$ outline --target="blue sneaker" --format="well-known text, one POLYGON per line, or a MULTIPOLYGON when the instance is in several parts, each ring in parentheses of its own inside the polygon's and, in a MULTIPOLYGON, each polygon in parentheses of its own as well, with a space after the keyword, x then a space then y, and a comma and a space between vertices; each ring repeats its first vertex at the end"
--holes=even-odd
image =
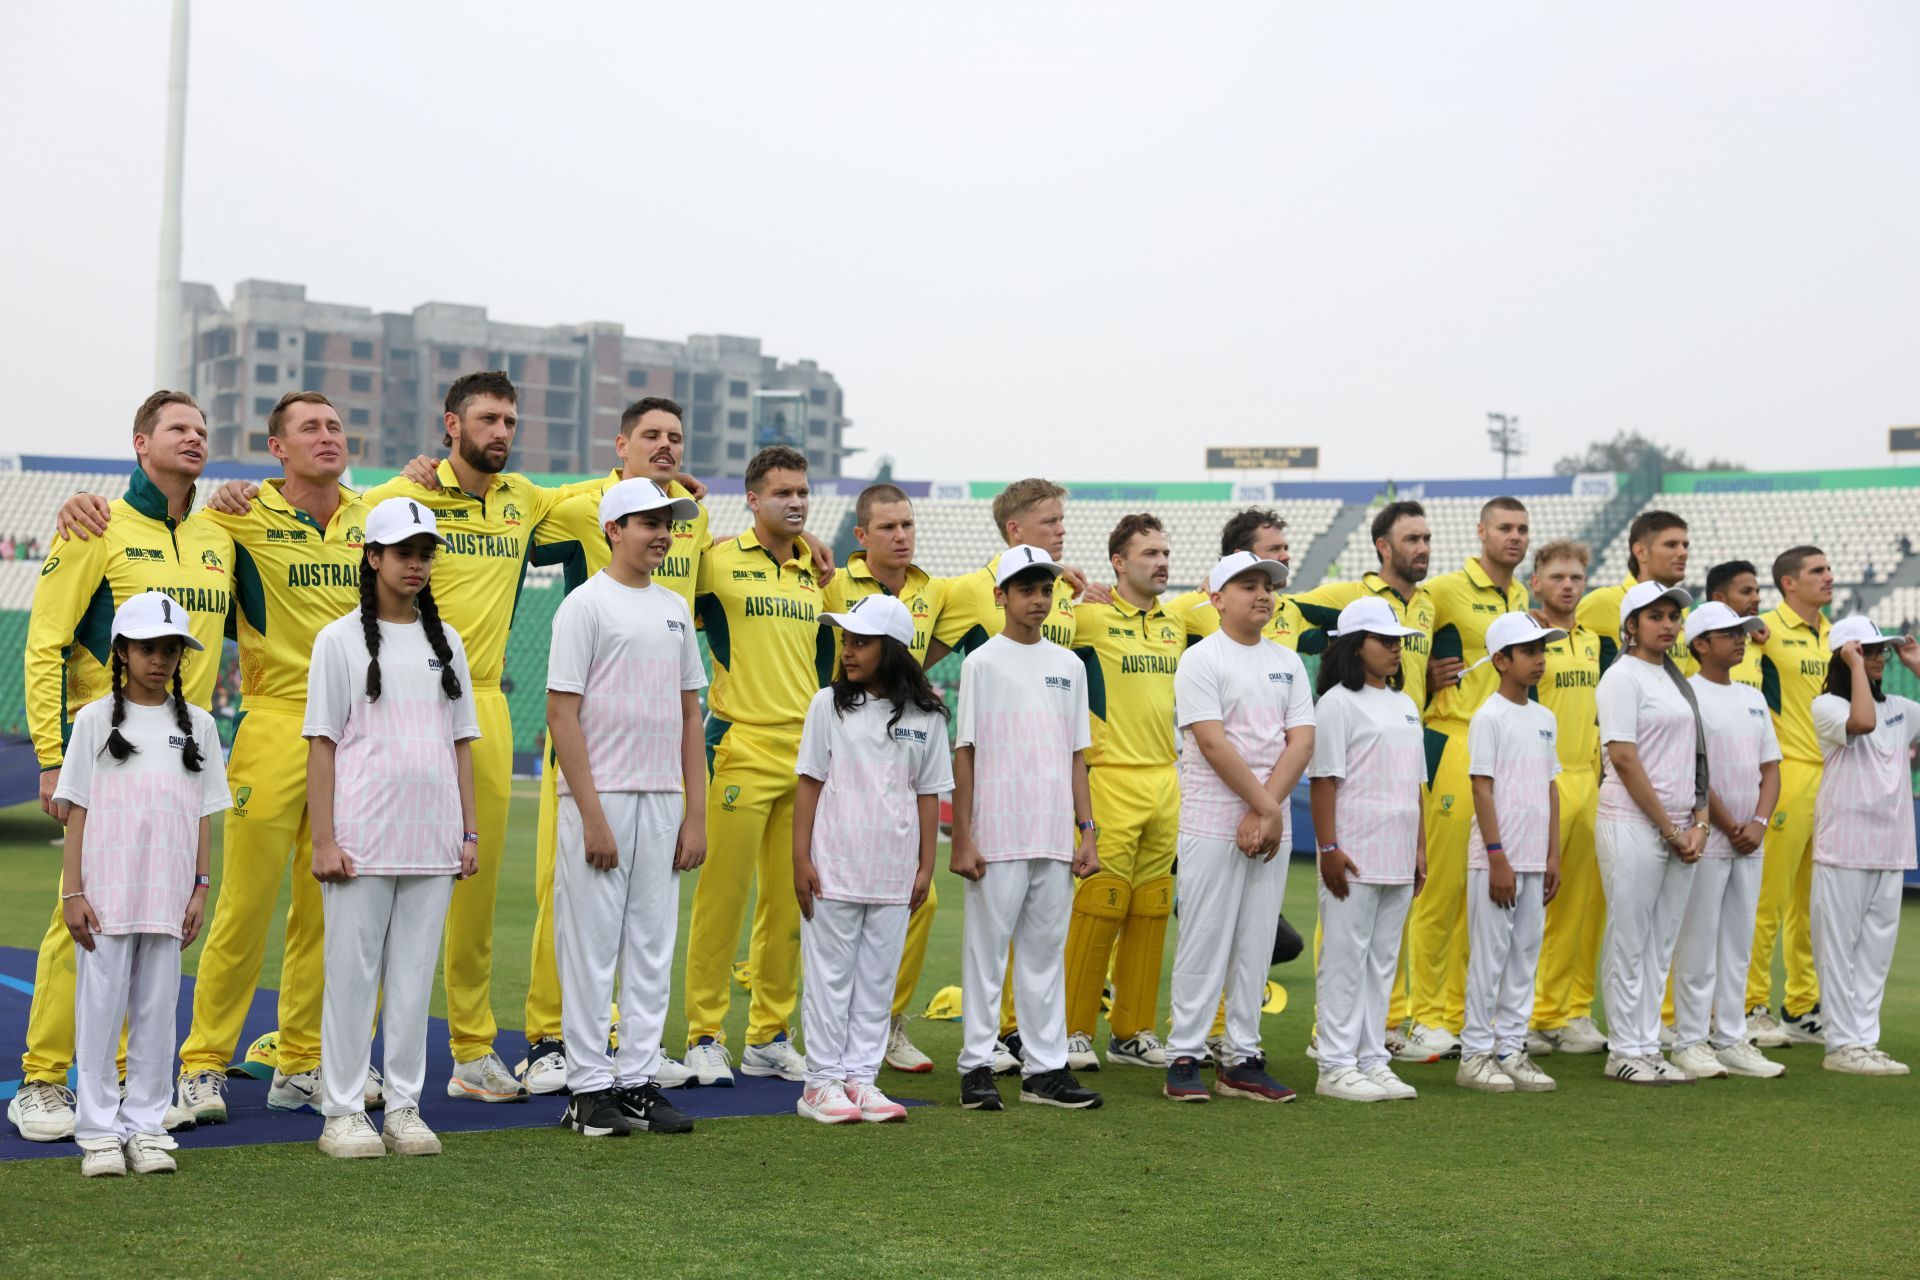
POLYGON ((1294 1098, 1294 1091, 1271 1077, 1265 1071, 1265 1060, 1262 1055, 1244 1059, 1230 1067, 1217 1068, 1214 1091, 1224 1097, 1237 1097, 1264 1102, 1291 1102, 1294 1098))
POLYGON ((1192 1102, 1205 1103, 1210 1101, 1209 1092, 1200 1075, 1198 1059, 1189 1056, 1175 1058, 1167 1069, 1163 1093, 1165 1097, 1177 1102, 1192 1102))

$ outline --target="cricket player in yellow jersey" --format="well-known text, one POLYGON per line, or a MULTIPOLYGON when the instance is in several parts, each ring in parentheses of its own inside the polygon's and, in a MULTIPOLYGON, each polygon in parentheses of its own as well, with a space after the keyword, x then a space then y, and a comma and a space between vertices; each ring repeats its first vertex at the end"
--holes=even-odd
MULTIPOLYGON (((606 489, 627 478, 650 478, 675 498, 693 496, 678 480, 685 450, 682 407, 669 398, 648 396, 624 409, 614 442, 619 466, 555 506, 534 531, 533 563, 562 565, 567 592, 605 568, 611 560, 611 549, 599 521, 599 503, 606 489)), ((522 1083, 534 1096, 564 1092, 566 1070, 561 1018, 561 995, 554 940, 553 888, 558 816, 558 770, 549 744, 541 778, 534 886, 536 908, 525 1016, 528 1053, 518 1072, 522 1083)), ((651 579, 678 593, 692 608, 699 564, 712 543, 705 506, 692 520, 674 521, 672 548, 651 579)), ((683 1064, 665 1058, 654 1083, 666 1088, 686 1082, 683 1064)))
MULTIPOLYGON (((1257 558, 1290 565, 1290 546, 1285 532, 1286 523, 1275 511, 1254 507, 1236 513, 1222 526, 1221 557, 1245 550, 1257 558)), ((1196 643, 1219 629, 1218 613, 1205 589, 1184 593, 1166 602, 1167 612, 1184 623, 1189 644, 1196 643)), ((1291 599, 1275 593, 1273 613, 1262 632, 1263 636, 1288 649, 1295 649, 1306 624, 1291 599)))
POLYGON ((1165 1069, 1166 1055, 1155 1031, 1165 935, 1174 895, 1173 866, 1179 839, 1179 792, 1173 679, 1188 636, 1182 619, 1161 603, 1170 565, 1169 544, 1161 522, 1150 514, 1123 516, 1110 535, 1108 547, 1116 582, 1108 603, 1080 603, 1075 614, 1076 652, 1086 667, 1092 738, 1087 757, 1093 812, 1100 827, 1101 868, 1076 887, 1066 944, 1067 1069, 1098 1070, 1092 1039, 1111 957, 1114 997, 1109 1013, 1108 1063, 1165 1069))
POLYGON ((831 678, 832 642, 818 622, 824 601, 811 552, 802 535, 810 497, 805 455, 787 446, 769 446, 755 455, 746 468, 747 501, 755 522, 744 534, 714 544, 700 562, 695 614, 707 637, 714 667, 708 702, 708 855, 695 888, 686 952, 687 1066, 703 1085, 732 1085, 733 1077, 722 1024, 729 1010, 732 969, 750 892, 757 887, 749 952, 751 980, 743 1074, 804 1080, 806 1064, 787 1035, 799 990, 799 912, 792 886, 792 830, 799 738, 813 694, 831 678))
POLYGON ((1468 772, 1468 725, 1475 711, 1498 689, 1498 675, 1491 663, 1474 667, 1486 654, 1486 627, 1502 613, 1526 611, 1529 599, 1527 587, 1516 575, 1528 552, 1531 529, 1524 504, 1511 497, 1495 497, 1483 506, 1477 528, 1482 553, 1468 557, 1464 568, 1431 580, 1426 588, 1434 606, 1433 659, 1458 658, 1464 665, 1456 684, 1431 692, 1425 712, 1429 783, 1426 818, 1427 882, 1410 911, 1407 935, 1410 1018, 1409 1052, 1458 1053, 1458 1035, 1464 1024, 1468 932, 1465 925, 1468 844, 1474 823, 1472 789, 1468 772))
MULTIPOLYGON (((1758 617, 1761 596, 1756 567, 1746 560, 1734 560, 1713 566, 1708 572, 1706 580, 1706 598, 1727 604, 1739 617, 1758 617)), ((1732 682, 1762 689, 1762 647, 1766 633, 1764 627, 1759 634, 1748 638, 1744 658, 1728 673, 1732 682)))
MULTIPOLYGON (((113 503, 105 534, 83 542, 55 536, 36 582, 24 655, 24 690, 28 725, 41 768, 39 797, 43 810, 64 824, 69 806, 54 798, 74 717, 83 706, 109 693, 110 629, 115 610, 136 593, 165 590, 191 613, 191 631, 204 650, 187 661, 181 676, 186 701, 206 710, 210 704, 232 591, 233 544, 226 532, 208 520, 187 517, 209 452, 205 418, 190 394, 162 390, 146 398, 133 417, 133 444, 137 462, 124 495, 113 503)), ((39 949, 20 1086, 7 1108, 7 1117, 29 1141, 60 1141, 73 1135, 73 1095, 65 1085, 74 1054, 75 947, 57 902, 39 949)))
POLYGON ((1766 630, 1761 649, 1761 691, 1771 711, 1782 754, 1779 799, 1763 849, 1762 878, 1747 985, 1748 1038, 1761 1047, 1824 1043, 1819 991, 1810 938, 1811 849, 1815 800, 1823 770, 1823 752, 1812 723, 1811 702, 1824 691, 1829 658, 1827 609, 1833 596, 1833 573, 1826 555, 1813 546, 1795 546, 1777 556, 1771 574, 1783 597, 1780 606, 1761 615, 1766 630), (1772 960, 1776 936, 1780 941, 1787 978, 1778 1020, 1770 1010, 1772 960))
POLYGON ((1555 780, 1559 813, 1560 889, 1547 907, 1541 949, 1537 965, 1529 1054, 1559 1052, 1579 1055, 1604 1052, 1607 1042, 1590 1017, 1606 909, 1595 849, 1599 765, 1596 693, 1601 669, 1599 637, 1577 621, 1576 612, 1585 587, 1590 554, 1584 542, 1565 540, 1547 543, 1535 554, 1529 583, 1536 605, 1532 615, 1541 625, 1566 632, 1565 637, 1546 646, 1546 668, 1533 696, 1555 717, 1560 771, 1555 780))
POLYGON ((478 873, 456 883, 445 926, 444 971, 454 1071, 446 1088, 449 1096, 491 1102, 525 1101, 528 1093, 495 1051, 496 1024, 490 1001, 494 910, 505 843, 511 785, 513 732, 507 699, 500 686, 507 640, 524 569, 533 549, 537 527, 566 496, 599 482, 548 489, 506 469, 518 421, 517 392, 504 372, 492 371, 466 374, 449 386, 443 419, 450 456, 435 468, 436 488, 401 475, 364 495, 369 508, 390 497, 403 495, 433 509, 445 545, 436 558, 433 577, 442 619, 460 634, 468 656, 475 712, 482 736, 472 746, 480 839, 478 873))
MULTIPOLYGON (((940 660, 948 650, 932 637, 945 601, 947 580, 932 577, 913 562, 918 538, 912 503, 904 490, 884 481, 864 488, 856 502, 854 535, 863 549, 852 554, 842 572, 835 575, 826 588, 827 611, 842 612, 855 601, 878 593, 894 596, 905 605, 913 624, 912 654, 925 668, 940 660)), ((913 1044, 905 1024, 923 968, 937 902, 937 890, 930 885, 925 901, 910 914, 893 1003, 891 1024, 883 1061, 892 1069, 913 1074, 932 1071, 933 1061, 913 1044)), ((836 643, 842 632, 831 630, 836 643)))
MULTIPOLYGON (((1664 587, 1683 586, 1689 559, 1690 539, 1687 521, 1672 512, 1653 510, 1640 513, 1629 526, 1629 559, 1627 576, 1619 585, 1594 589, 1581 601, 1577 620, 1600 638, 1603 673, 1618 654, 1621 604, 1628 589, 1642 581, 1657 581, 1664 587)), ((1681 638, 1669 654, 1685 677, 1698 670, 1697 662, 1681 638)))
MULTIPOLYGON (((1416 632, 1401 639, 1401 690, 1424 711, 1432 688, 1454 681, 1462 664, 1455 658, 1435 659, 1430 651, 1435 607, 1424 585, 1431 559, 1431 529, 1420 502, 1405 500, 1388 503, 1375 515, 1369 527, 1380 568, 1355 581, 1333 582, 1286 598, 1302 619, 1297 643, 1301 652, 1322 653, 1327 645, 1327 632, 1336 625, 1340 611, 1354 600, 1369 594, 1385 600, 1400 624, 1416 632)), ((1438 1053, 1410 1048, 1403 1028, 1408 1019, 1406 968, 1409 950, 1404 940, 1398 950, 1398 969, 1389 1002, 1385 1047, 1399 1061, 1425 1062, 1438 1061, 1438 1053)), ((1316 920, 1314 951, 1317 963, 1322 933, 1316 920)))

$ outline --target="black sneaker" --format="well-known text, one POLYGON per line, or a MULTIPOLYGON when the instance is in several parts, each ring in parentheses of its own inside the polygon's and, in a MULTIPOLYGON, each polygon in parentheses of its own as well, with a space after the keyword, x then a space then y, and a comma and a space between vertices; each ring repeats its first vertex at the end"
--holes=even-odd
POLYGON ((969 1070, 963 1077, 961 1091, 961 1104, 966 1110, 1003 1111, 1003 1102, 991 1067, 981 1066, 969 1070))
POLYGON ((1022 1083, 1020 1101, 1072 1109, 1091 1109, 1100 1107, 1103 1100, 1101 1095, 1080 1085, 1070 1072, 1063 1068, 1026 1077, 1022 1083))
POLYGON ((693 1131, 694 1121, 667 1101, 657 1086, 650 1081, 636 1087, 618 1087, 613 1091, 619 1111, 631 1129, 667 1133, 684 1133, 693 1131))
POLYGON ((631 1132, 631 1127, 618 1102, 615 1090, 609 1089, 591 1093, 571 1095, 561 1123, 585 1137, 626 1136, 631 1132))

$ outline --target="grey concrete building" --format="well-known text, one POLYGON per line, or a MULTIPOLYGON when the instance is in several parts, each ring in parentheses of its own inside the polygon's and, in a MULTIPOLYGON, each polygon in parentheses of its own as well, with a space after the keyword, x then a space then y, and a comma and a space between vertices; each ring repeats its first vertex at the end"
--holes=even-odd
POLYGON ((515 468, 539 472, 598 471, 614 465, 613 440, 622 409, 645 394, 672 396, 686 408, 688 468, 705 476, 738 476, 757 447, 782 442, 804 450, 816 475, 838 476, 849 453, 844 395, 836 378, 811 359, 786 362, 762 352, 759 338, 698 334, 681 341, 630 336, 620 324, 601 322, 545 327, 510 324, 491 319, 484 307, 431 301, 403 314, 309 300, 304 285, 250 280, 236 284, 229 304, 208 284, 183 285, 183 339, 189 388, 207 409, 215 459, 266 461, 266 416, 287 390, 319 389, 339 407, 356 465, 395 467, 417 454, 441 451, 441 409, 448 385, 462 373, 503 368, 519 388, 520 425, 515 446, 515 468))

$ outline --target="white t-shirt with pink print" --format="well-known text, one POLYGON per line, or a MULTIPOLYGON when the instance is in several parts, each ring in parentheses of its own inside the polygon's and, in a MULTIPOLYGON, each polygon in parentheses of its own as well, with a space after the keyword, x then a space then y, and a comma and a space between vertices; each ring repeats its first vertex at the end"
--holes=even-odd
POLYGON ((824 783, 813 823, 811 854, 824 898, 857 903, 904 904, 910 902, 920 852, 919 798, 951 792, 953 786, 947 726, 944 716, 908 705, 892 725, 895 707, 890 701, 868 697, 843 715, 835 710, 833 688, 815 694, 804 723, 795 772, 824 783))
MULTIPOLYGON (((580 716, 594 788, 599 792, 680 792, 683 788, 681 694, 707 685, 690 612, 682 596, 657 583, 641 588, 624 586, 603 570, 566 596, 553 620, 547 684, 548 690, 582 695, 580 716)), ((572 794, 563 769, 556 780, 560 795, 572 794)))
MULTIPOLYGON (((1596 692, 1598 723, 1602 745, 1618 742, 1635 744, 1642 767, 1670 823, 1680 826, 1690 825, 1695 796, 1696 722, 1692 708, 1664 666, 1623 654, 1605 672, 1596 692)), ((1646 819, 1607 758, 1598 800, 1598 818, 1608 821, 1644 824, 1646 819)))
POLYGON ((1356 691, 1337 685, 1320 699, 1310 778, 1336 780, 1335 831, 1338 846, 1359 870, 1353 879, 1368 885, 1397 885, 1414 883, 1422 819, 1422 786, 1427 780, 1423 730, 1412 699, 1401 691, 1364 685, 1356 691))
POLYGON ((984 862, 1040 858, 1071 861, 1075 846, 1072 757, 1092 742, 1085 666, 1071 652, 1044 639, 1028 646, 1003 635, 996 635, 967 656, 962 667, 953 745, 974 747, 973 840, 984 862))
MULTIPOLYGON (((1211 839, 1232 839, 1248 809, 1247 803, 1219 777, 1200 750, 1191 726, 1208 721, 1220 721, 1228 744, 1263 784, 1285 749, 1288 730, 1315 725, 1316 715, 1305 667, 1295 653, 1263 637, 1251 645, 1241 644, 1221 629, 1188 648, 1179 661, 1175 683, 1176 723, 1183 733, 1179 768, 1181 803, 1179 830, 1184 834, 1211 839)), ((1290 837, 1290 815, 1282 831, 1282 848, 1290 837)))
POLYGON ((464 645, 451 625, 444 628, 462 694, 450 700, 441 687, 441 666, 419 621, 406 624, 379 622, 382 691, 378 701, 367 700, 368 655, 360 613, 354 612, 325 626, 315 638, 302 736, 335 741, 334 827, 336 843, 349 857, 357 875, 456 875, 459 871, 463 831, 455 742, 479 738, 464 645))
POLYGON ((1920 738, 1920 703, 1891 693, 1875 705, 1876 725, 1870 734, 1847 735, 1848 701, 1832 694, 1820 694, 1811 703, 1812 722, 1823 751, 1823 771, 1816 800, 1813 857, 1816 863, 1856 870, 1910 870, 1916 867, 1915 831, 1908 752, 1920 738))
POLYGON ((86 810, 82 839, 81 886, 105 934, 159 933, 181 938, 185 910, 195 884, 200 818, 229 808, 228 785, 216 726, 208 712, 189 705, 189 721, 203 761, 200 773, 188 772, 182 760, 184 741, 170 696, 162 706, 150 707, 127 701, 120 733, 136 750, 124 761, 115 761, 105 747, 112 730, 112 697, 86 705, 76 716, 54 797, 86 810))
MULTIPOLYGON (((1493 784, 1493 799, 1504 856, 1514 872, 1545 872, 1552 834, 1552 780, 1560 771, 1557 750, 1557 723, 1552 713, 1536 702, 1514 703, 1497 691, 1474 713, 1468 728, 1469 777, 1489 777, 1493 784)), ((1475 870, 1488 870, 1489 862, 1484 836, 1476 818, 1470 832, 1468 867, 1475 870)))
MULTIPOLYGON (((1761 765, 1782 759, 1772 717, 1759 690, 1734 680, 1721 685, 1696 674, 1689 681, 1699 705, 1706 739, 1711 790, 1735 823, 1745 823, 1758 814, 1761 765)), ((1727 835, 1714 826, 1709 832, 1702 856, 1724 858, 1738 856, 1727 835)))

